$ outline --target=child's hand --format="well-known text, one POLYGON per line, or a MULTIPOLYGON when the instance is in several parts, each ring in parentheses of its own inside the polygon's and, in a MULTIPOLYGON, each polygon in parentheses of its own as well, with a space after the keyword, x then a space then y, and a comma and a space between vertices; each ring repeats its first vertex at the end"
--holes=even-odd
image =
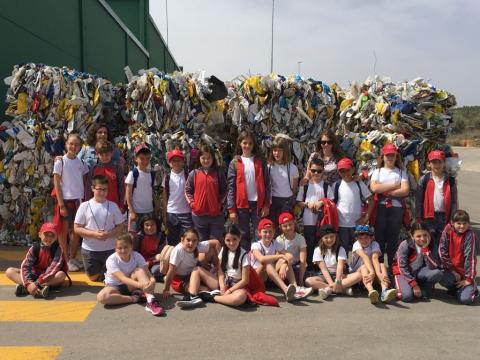
POLYGON ((55 161, 62 161, 63 157, 64 156, 56 156, 54 160, 55 161))
POLYGON ((287 271, 288 265, 286 264, 284 264, 280 267, 279 271, 279 275, 283 281, 284 280, 285 280, 287 276, 287 271))
POLYGON ((238 216, 236 212, 234 212, 229 214, 229 220, 233 223, 238 223, 238 216))
POLYGON ((225 291, 225 287, 222 283, 220 286, 220 294, 223 295, 225 294, 226 290, 225 291))
POLYGON ((422 294, 420 287, 417 285, 416 284, 413 288, 413 292, 415 297, 419 298, 423 295, 422 294))
POLYGON ((29 294, 33 295, 37 295, 39 292, 39 290, 35 283, 30 283, 27 288, 27 289, 29 293, 29 294))
POLYGON ((105 230, 96 230, 95 233, 94 237, 98 239, 99 240, 104 240, 108 239, 109 235, 109 233, 104 231, 105 230))
POLYGON ((261 210, 260 215, 263 219, 263 217, 267 217, 269 214, 269 208, 267 207, 263 207, 261 210))
POLYGON ((341 293, 342 291, 343 290, 341 285, 339 284, 334 283, 332 289, 333 292, 336 293, 341 293))
POLYGON ((459 288, 463 288, 469 285, 471 285, 470 281, 469 281, 465 279, 460 281, 459 280, 456 284, 456 287, 459 288))
POLYGON ((368 283, 369 282, 373 282, 375 278, 375 274, 374 272, 370 272, 369 274, 365 276, 365 277, 368 283))
POLYGON ((165 300, 167 300, 171 295, 169 291, 169 290, 164 289, 162 295, 165 300))
POLYGON ((68 210, 66 206, 64 205, 62 206, 60 206, 60 212, 61 216, 65 217, 68 216, 68 210))
POLYGON ((319 211, 320 211, 323 206, 323 201, 316 201, 314 204, 314 210, 319 211))
POLYGON ((382 282, 383 282, 388 285, 390 284, 390 279, 388 275, 386 274, 385 273, 382 277, 382 282))
POLYGON ((137 219, 137 215, 134 211, 130 211, 129 214, 130 220, 132 220, 132 221, 137 219))

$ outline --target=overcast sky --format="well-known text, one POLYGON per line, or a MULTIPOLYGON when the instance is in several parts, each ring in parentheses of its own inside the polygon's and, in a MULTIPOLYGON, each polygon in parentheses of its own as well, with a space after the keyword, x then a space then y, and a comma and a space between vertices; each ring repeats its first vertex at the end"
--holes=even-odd
MULTIPOLYGON (((377 60, 376 74, 390 77, 395 81, 410 80, 417 77, 424 77, 437 87, 444 88, 455 95, 459 105, 480 105, 480 38, 480 0, 275 0, 273 72, 284 75, 296 74, 301 60, 301 75, 329 83, 336 82, 345 87, 353 80, 361 81, 374 74, 375 52, 377 60)), ((184 67, 184 71, 193 72, 201 69, 224 80, 229 80, 239 75, 251 73, 267 74, 270 70, 270 57, 272 0, 217 0, 169 0, 168 5, 168 34, 169 46, 178 64, 184 67)), ((165 16, 165 0, 150 0, 150 11, 165 40, 167 36, 165 16)))

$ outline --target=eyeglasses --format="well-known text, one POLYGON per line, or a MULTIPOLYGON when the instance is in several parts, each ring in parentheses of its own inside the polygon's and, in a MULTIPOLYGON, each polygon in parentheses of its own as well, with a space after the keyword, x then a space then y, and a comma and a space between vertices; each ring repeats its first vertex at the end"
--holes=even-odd
POLYGON ((107 192, 108 190, 108 188, 94 188, 94 190, 98 191, 107 192))
POLYGON ((323 171, 324 170, 316 169, 310 169, 311 172, 315 174, 315 173, 318 174, 322 173, 323 171))
POLYGON ((357 232, 366 233, 371 233, 372 231, 372 230, 369 225, 358 225, 355 227, 355 231, 357 232))
POLYGON ((327 141, 322 140, 321 143, 321 145, 325 145, 329 144, 327 145, 332 145, 333 143, 333 141, 331 140, 325 140, 327 141))

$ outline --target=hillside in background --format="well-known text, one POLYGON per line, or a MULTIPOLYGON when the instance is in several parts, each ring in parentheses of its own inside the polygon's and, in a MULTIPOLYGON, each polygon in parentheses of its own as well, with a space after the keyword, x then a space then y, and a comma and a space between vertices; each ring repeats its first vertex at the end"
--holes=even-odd
POLYGON ((461 146, 480 146, 480 106, 463 106, 465 107, 460 107, 453 110, 453 132, 448 138, 448 143, 452 145, 461 146))

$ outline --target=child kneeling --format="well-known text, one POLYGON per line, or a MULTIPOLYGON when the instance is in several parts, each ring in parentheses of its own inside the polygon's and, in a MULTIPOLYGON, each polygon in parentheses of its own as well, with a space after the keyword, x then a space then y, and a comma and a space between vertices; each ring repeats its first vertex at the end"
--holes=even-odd
POLYGON ((133 241, 130 234, 123 234, 116 239, 115 246, 115 252, 109 256, 106 262, 105 287, 97 295, 97 300, 101 303, 107 305, 114 305, 130 303, 147 302, 145 310, 151 312, 154 316, 163 315, 165 311, 159 305, 157 300, 154 295, 155 279, 149 270, 144 258, 137 252, 133 251, 133 241))
POLYGON ((50 288, 60 286, 64 283, 66 276, 66 268, 63 256, 63 252, 57 241, 58 233, 55 224, 51 223, 44 223, 41 227, 39 232, 40 244, 34 244, 28 251, 24 260, 22 261, 21 268, 15 268, 11 267, 6 270, 6 276, 11 280, 16 283, 15 296, 29 295, 47 298, 50 288))
POLYGON ((338 294, 344 293, 350 296, 353 295, 351 286, 362 281, 362 276, 360 272, 348 273, 347 258, 347 254, 344 248, 340 244, 340 240, 338 234, 331 225, 325 225, 320 227, 318 236, 319 240, 318 245, 315 249, 313 255, 313 263, 321 270, 318 275, 307 278, 305 281, 307 285, 317 289, 322 300, 324 300, 333 293, 338 294))
POLYGON ((368 296, 372 304, 376 304, 380 300, 384 303, 394 300, 397 294, 397 290, 389 288, 390 282, 386 266, 380 259, 382 255, 379 244, 373 240, 374 230, 367 225, 357 225, 355 228, 355 235, 356 241, 353 246, 352 251, 351 273, 361 273, 364 286, 368 291, 368 296), (382 291, 380 295, 373 287, 373 283, 375 279, 380 283, 382 291))

